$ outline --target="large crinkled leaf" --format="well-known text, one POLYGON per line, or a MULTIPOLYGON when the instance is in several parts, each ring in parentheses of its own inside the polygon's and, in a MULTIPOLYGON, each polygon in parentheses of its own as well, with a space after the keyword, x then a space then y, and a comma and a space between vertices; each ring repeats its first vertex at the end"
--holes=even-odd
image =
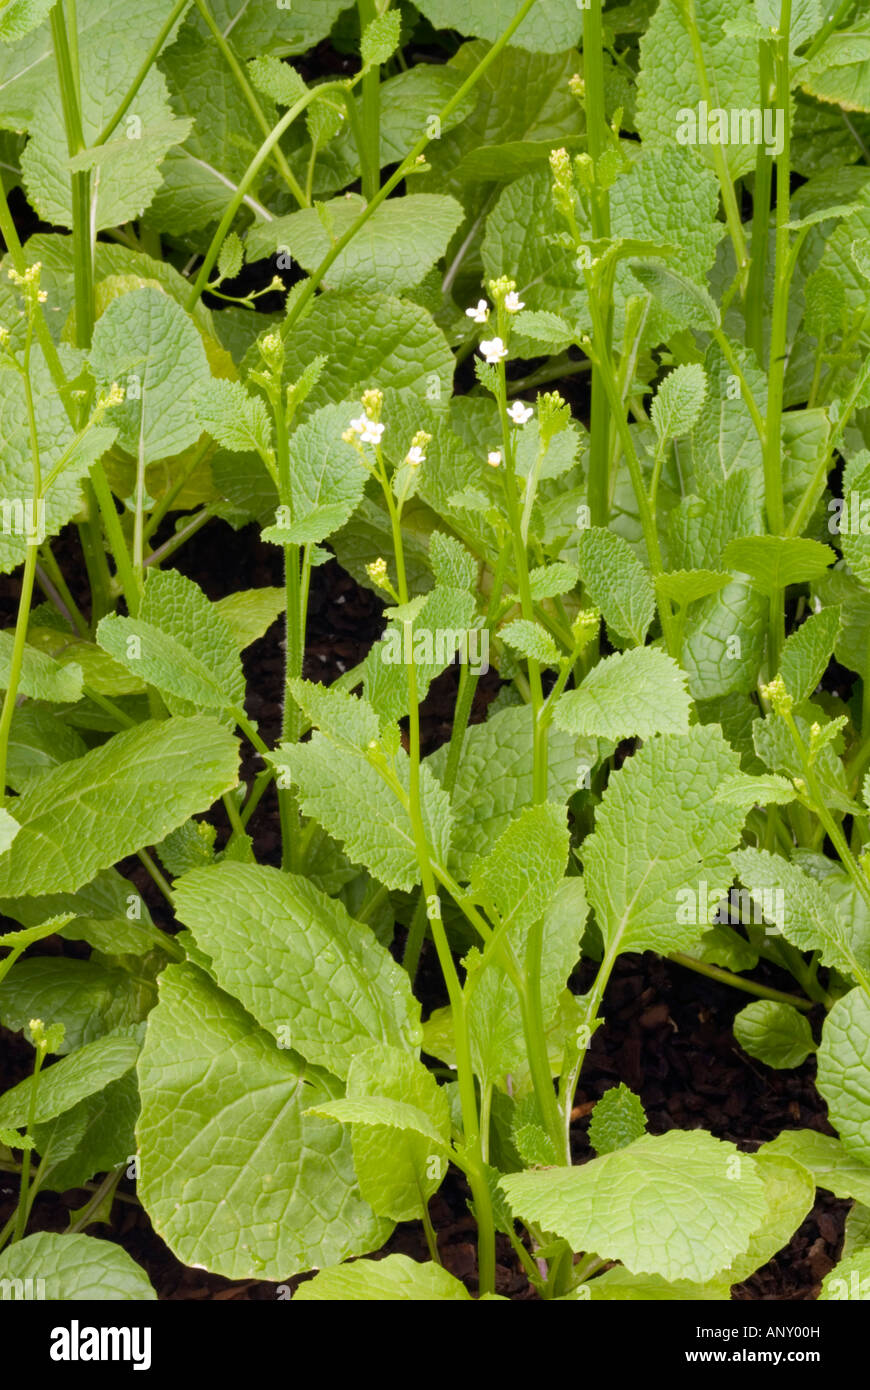
POLYGON ((201 430, 193 409, 197 391, 211 378, 202 339, 189 316, 167 295, 158 289, 142 288, 115 298, 98 320, 94 330, 90 361, 95 378, 102 387, 117 382, 125 389, 125 400, 112 410, 112 419, 118 428, 118 444, 145 464, 182 451, 197 441, 201 430))
MULTIPOLYGON (((149 224, 179 236, 205 227, 220 220, 241 179, 264 137, 230 68, 211 35, 205 39, 190 20, 181 29, 175 43, 164 53, 160 65, 168 86, 172 112, 191 123, 187 136, 169 151, 161 167, 162 180, 149 209, 149 224)), ((246 205, 261 216, 256 186, 248 194, 246 205)), ((274 110, 266 103, 268 124, 274 124, 274 110)))
MULTIPOLYGON (((362 752, 352 752, 317 731, 307 743, 280 746, 271 759, 286 784, 298 786, 302 813, 315 819, 334 838, 341 842, 350 861, 362 864, 388 888, 410 891, 421 879, 409 815, 362 752)), ((452 820, 449 799, 427 767, 421 767, 421 802, 429 849, 439 862, 446 862, 450 844, 452 820)), ((395 760, 396 772, 407 793, 409 766, 408 757, 401 749, 395 760)))
POLYGON ((476 861, 471 870, 471 891, 483 901, 492 903, 503 926, 525 932, 544 914, 564 876, 568 856, 569 838, 564 806, 546 802, 525 807, 500 836, 487 856, 476 861))
POLYGON ((580 575, 588 596, 599 608, 609 628, 621 637, 635 645, 642 644, 655 613, 655 597, 651 579, 624 538, 604 528, 592 527, 581 533, 579 548, 580 575))
MULTIPOLYGON (((329 34, 341 12, 347 8, 349 0, 292 0, 292 5, 280 6, 257 0, 253 3, 239 5, 237 0, 212 0, 209 8, 218 26, 241 57, 270 53, 287 54, 302 54, 316 45, 329 34)), ((202 18, 196 16, 195 21, 202 36, 202 42, 213 42, 202 18)))
MULTIPOLYGON (((457 29, 465 35, 479 37, 492 42, 499 38, 518 11, 515 0, 420 0, 418 7, 435 28, 457 29)), ((536 52, 560 53, 579 41, 582 28, 582 16, 574 0, 538 0, 530 13, 519 26, 511 41, 516 46, 536 52)))
POLYGON ((134 1037, 115 1034, 96 1039, 48 1067, 43 1067, 39 1076, 35 1113, 31 1115, 32 1078, 28 1076, 6 1092, 0 1100, 0 1125, 7 1127, 20 1127, 29 1123, 29 1116, 36 1123, 43 1123, 56 1117, 125 1074, 135 1065, 140 1045, 134 1037))
POLYGON ((561 695, 555 707, 554 720, 560 728, 577 736, 596 736, 616 741, 633 736, 647 738, 656 734, 679 734, 688 731, 691 700, 686 687, 686 678, 675 661, 657 648, 638 647, 602 659, 589 673, 578 688, 561 695))
MULTIPOLYGON (((450 861, 453 871, 467 878, 474 857, 485 853, 512 820, 532 799, 534 757, 532 712, 529 706, 519 705, 497 711, 485 723, 472 725, 466 731, 461 758, 451 798, 455 822, 450 861)), ((607 754, 612 745, 593 739, 577 739, 552 725, 548 731, 548 801, 564 801, 587 780, 596 764, 607 754)), ((440 781, 446 768, 447 748, 442 747, 426 759, 426 764, 440 781)))
POLYGON ((845 1148, 863 1162, 870 1163, 870 1080, 867 1069, 868 1050, 870 1046, 870 1000, 865 990, 855 989, 836 1002, 826 1018, 818 1051, 817 1087, 827 1102, 829 1119, 838 1132, 845 1148))
MULTIPOLYGON (((4 443, 0 455, 0 572, 7 573, 24 561, 29 537, 42 541, 56 535, 82 507, 82 482, 95 461, 114 442, 115 430, 101 426, 90 430, 78 445, 72 448, 76 436, 49 373, 38 345, 32 346, 30 376, 39 447, 41 476, 44 480, 69 448, 70 456, 40 507, 34 509, 32 453, 25 388, 21 373, 10 368, 0 369, 0 437, 4 443)), ((61 349, 61 364, 71 379, 80 371, 81 356, 70 348, 61 349)))
POLYGON ((671 1131, 665 1134, 644 1136, 626 1147, 571 1168, 553 1168, 508 1175, 500 1180, 514 1215, 568 1239, 575 1250, 593 1252, 606 1259, 620 1259, 631 1272, 659 1274, 666 1279, 708 1280, 748 1247, 752 1234, 765 1215, 764 1187, 753 1159, 704 1131, 671 1131))
POLYGON ((664 954, 692 945, 708 922, 704 903, 695 915, 678 911, 687 890, 699 893, 701 880, 728 886, 732 875, 727 852, 737 843, 744 818, 743 809, 723 808, 712 801, 716 786, 739 770, 739 759, 724 740, 718 725, 693 726, 685 736, 662 736, 644 744, 612 777, 596 814, 595 832, 583 842, 584 882, 609 954, 652 949, 664 954))
POLYGON ((791 1158, 812 1173, 817 1186, 843 1199, 853 1198, 862 1203, 870 1204, 870 1167, 846 1148, 839 1139, 810 1129, 783 1130, 774 1140, 767 1143, 758 1151, 759 1156, 773 1155, 791 1158))
POLYGON ((816 880, 780 856, 746 847, 730 857, 740 879, 757 901, 772 910, 766 916, 780 928, 785 938, 802 951, 819 951, 821 963, 860 979, 862 973, 856 959, 849 922, 816 880))
MULTIPOLYGON (((160 162, 170 147, 188 134, 189 122, 172 116, 164 76, 154 67, 146 75, 127 114, 104 144, 79 156, 74 167, 92 167, 93 229, 119 225, 142 214, 161 181, 160 162)), ((22 158, 22 169, 29 195, 46 221, 72 227, 72 206, 67 143, 50 34, 47 25, 11 50, 4 65, 11 81, 7 106, 0 95, 4 115, 9 119, 17 108, 17 123, 31 130, 31 138, 22 158)), ((86 148, 97 139, 130 87, 171 9, 166 0, 147 0, 132 12, 118 0, 85 0, 77 6, 78 53, 82 129, 86 148)))
MULTIPOLYGON (((678 0, 661 0, 641 43, 641 61, 638 83, 637 127, 644 142, 657 149, 678 143, 691 145, 701 159, 712 167, 713 144, 691 138, 693 131, 684 114, 691 109, 697 119, 702 93, 691 45, 678 0)), ((735 32, 734 21, 752 21, 755 13, 749 0, 694 0, 693 13, 704 56, 707 77, 715 105, 730 111, 753 110, 758 105, 757 40, 751 28, 742 26, 735 32)), ((755 167, 756 147, 738 127, 736 141, 722 146, 732 179, 746 173, 755 167)), ((706 125, 702 120, 697 136, 707 135, 706 125)))
POLYGON ((344 1077, 353 1056, 375 1043, 414 1050, 420 1043, 419 1007, 412 997, 408 978, 369 929, 351 918, 340 901, 327 896, 304 878, 265 866, 227 862, 188 873, 175 884, 176 911, 210 961, 217 982, 240 1001, 265 1029, 311 1062, 344 1077))
MULTIPOLYGON (((326 275, 326 285, 339 291, 368 293, 375 290, 397 295, 419 283, 445 251, 463 216, 461 205, 449 195, 413 193, 381 204, 336 259, 326 275)), ((329 251, 332 243, 358 218, 366 203, 360 195, 350 194, 315 208, 305 209, 257 226, 247 236, 248 260, 254 260, 280 252, 293 258, 308 272, 314 271, 329 251)))
POLYGON ((32 1280, 32 1287, 40 1291, 28 1296, 74 1303, 96 1301, 155 1301, 158 1297, 145 1272, 122 1247, 112 1242, 81 1234, 59 1234, 48 1232, 38 1232, 7 1248, 0 1256, 0 1283, 5 1287, 7 1281, 24 1281, 25 1289, 32 1280))
POLYGON ((404 389, 424 402, 449 398, 455 361, 443 334, 426 310, 415 304, 382 294, 341 294, 334 292, 319 296, 309 314, 295 326, 286 346, 285 376, 296 381, 317 353, 328 352, 328 365, 300 411, 307 415, 328 402, 346 401, 375 386, 404 389))
POLYGON ((22 1031, 33 1017, 64 1024, 64 1039, 58 1053, 68 1053, 108 1033, 140 1021, 147 1013, 156 996, 150 983, 123 970, 108 966, 94 959, 80 960, 57 957, 35 957, 20 961, 0 985, 0 1020, 5 1028, 22 1031))
POLYGON ((21 827, 12 850, 0 855, 0 894, 7 897, 75 891, 90 880, 94 874, 147 845, 155 843, 195 813, 205 810, 238 781, 238 740, 214 721, 200 716, 147 722, 112 737, 108 742, 48 772, 11 805, 21 827))
POLYGON ((215 605, 209 601, 198 585, 175 570, 152 573, 146 586, 136 619, 113 614, 101 620, 96 635, 101 646, 129 671, 168 695, 169 709, 174 713, 190 713, 194 707, 216 710, 243 706, 245 685, 239 650, 231 629, 215 605))
POLYGON ((442 1267, 433 1263, 419 1263, 401 1254, 392 1254, 376 1261, 359 1261, 343 1266, 321 1270, 313 1279, 302 1284, 294 1296, 294 1301, 468 1301, 471 1297, 463 1284, 442 1267))
POLYGON ((804 89, 825 103, 833 103, 850 111, 870 111, 870 22, 863 20, 857 9, 854 22, 847 27, 830 33, 818 51, 801 70, 800 81, 804 89))
POLYGON ((308 544, 324 540, 347 522, 362 500, 366 479, 366 471, 354 447, 341 437, 358 411, 353 405, 329 404, 318 410, 294 431, 289 440, 290 516, 264 531, 263 538, 278 543, 308 544))
POLYGON ((303 1115, 306 1110, 336 1093, 326 1077, 307 1070, 298 1055, 278 1047, 241 1006, 194 966, 170 966, 161 976, 159 1004, 151 1014, 139 1065, 142 1106, 137 1132, 140 1173, 137 1191, 159 1235, 184 1263, 202 1265, 229 1278, 282 1278, 380 1247, 391 1225, 375 1217, 360 1195, 353 1173, 350 1134, 333 1122, 303 1115))

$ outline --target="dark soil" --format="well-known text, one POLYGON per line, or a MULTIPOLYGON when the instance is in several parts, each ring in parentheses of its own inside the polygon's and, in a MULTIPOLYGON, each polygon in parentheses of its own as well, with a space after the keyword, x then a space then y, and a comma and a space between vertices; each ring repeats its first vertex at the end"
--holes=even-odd
MULTIPOLYGON (((747 997, 651 954, 621 957, 605 996, 606 1024, 594 1036, 574 1105, 573 1148, 577 1160, 589 1152, 586 1131, 592 1105, 608 1087, 622 1080, 641 1096, 652 1132, 702 1127, 750 1152, 783 1129, 808 1127, 829 1133, 824 1106, 814 1086, 815 1061, 786 1073, 763 1068, 745 1055, 734 1041, 731 1022, 747 997)), ((359 661, 383 627, 380 601, 332 562, 314 571, 305 675, 328 682, 359 661)), ((234 1281, 180 1265, 157 1235, 133 1197, 134 1185, 124 1180, 114 1207, 114 1226, 93 1227, 93 1232, 118 1241, 145 1268, 163 1300, 270 1300, 288 1296, 291 1287, 258 1280, 234 1281)), ((788 1247, 735 1292, 741 1300, 811 1300, 838 1257, 848 1204, 823 1193, 788 1247)), ((259 544, 255 527, 235 533, 219 521, 194 537, 173 561, 216 599, 237 588, 281 583, 279 551, 259 544)), ((444 1265, 475 1290, 475 1235, 462 1178, 452 1169, 430 1207, 444 1265)), ((248 710, 269 742, 278 734, 283 661, 281 621, 247 652, 248 710)), ((449 735, 456 675, 449 671, 435 683, 423 710, 426 748, 434 748, 449 735)), ((89 1194, 79 1191, 61 1195, 46 1193, 36 1200, 30 1229, 63 1231, 89 1194)), ((20 1036, 0 1029, 0 1092, 29 1072, 32 1049, 20 1036)), ((277 813, 272 793, 266 795, 250 825, 261 862, 276 862, 279 851, 277 813)), ((497 1291, 517 1301, 535 1297, 506 1239, 500 1237, 497 1291)), ((425 950, 417 982, 425 1013, 445 1002, 438 967, 425 950)), ((420 1223, 399 1225, 385 1250, 429 1258, 420 1223)), ((121 866, 144 895, 157 921, 168 926, 166 906, 135 858, 121 866)), ((71 529, 56 543, 56 554, 71 584, 83 573, 75 535, 71 529)), ((17 579, 0 580, 0 622, 14 621, 17 579)), ((14 1205, 18 1178, 0 1172, 0 1226, 14 1205)), ((473 718, 481 719, 499 684, 493 671, 480 684, 473 718)), ((52 938, 39 947, 47 952, 86 953, 85 945, 52 938)), ((772 967, 762 966, 757 977, 786 990, 792 983, 772 967)), ((579 993, 588 986, 594 967, 588 964, 571 982, 579 993)), ((257 769, 251 754, 242 769, 248 779, 257 769)))

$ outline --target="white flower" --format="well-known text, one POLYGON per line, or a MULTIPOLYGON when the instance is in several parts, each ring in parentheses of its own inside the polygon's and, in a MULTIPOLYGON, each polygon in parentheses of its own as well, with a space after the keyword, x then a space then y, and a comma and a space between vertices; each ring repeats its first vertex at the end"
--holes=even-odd
POLYGON ((487 463, 493 467, 498 467, 501 463, 502 456, 500 450, 493 450, 487 453, 487 463))
POLYGON ((350 428, 360 436, 361 442, 375 444, 379 444, 385 428, 383 423, 376 422, 365 416, 360 416, 350 421, 350 428))
POLYGON ((423 448, 413 444, 408 451, 405 462, 413 466, 421 465, 425 460, 425 454, 423 448))
POLYGON ((524 302, 520 300, 516 291, 511 291, 505 296, 504 305, 506 311, 513 314, 522 310, 525 306, 524 302))
POLYGON ((524 405, 521 401, 515 401, 507 410, 507 414, 516 425, 524 425, 533 416, 533 407, 524 405))
POLYGON ((489 308, 486 300, 480 299, 476 306, 472 306, 466 309, 466 315, 477 323, 483 323, 487 322, 489 315, 489 308))
POLYGON ((491 340, 482 340, 480 344, 480 350, 488 364, 496 364, 508 355, 507 349, 499 336, 491 340))

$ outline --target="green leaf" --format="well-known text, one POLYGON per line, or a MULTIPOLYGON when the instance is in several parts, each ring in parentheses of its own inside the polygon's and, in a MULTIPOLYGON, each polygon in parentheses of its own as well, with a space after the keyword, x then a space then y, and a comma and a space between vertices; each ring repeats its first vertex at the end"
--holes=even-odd
POLYGON ((95 693, 113 696, 145 694, 145 684, 141 679, 128 673, 120 664, 114 661, 94 643, 69 632, 52 628, 31 626, 28 631, 28 642, 52 658, 61 668, 79 670, 84 683, 95 693))
POLYGON ((404 1049, 415 1048, 420 1042, 419 1007, 412 998, 408 978, 368 928, 353 920, 339 900, 329 897, 304 878, 266 866, 225 862, 190 872, 174 885, 176 912, 211 961, 211 974, 285 1047, 291 1047, 311 1062, 344 1077, 352 1058, 375 1042, 404 1049))
POLYGON ((559 666, 561 658, 559 649, 553 639, 539 623, 522 619, 515 619, 500 629, 498 635, 504 641, 523 658, 536 661, 545 666, 559 666))
POLYGON ((0 985, 0 1019, 5 1027, 16 1031, 25 1029, 32 1018, 37 1017, 63 1023, 64 1041, 58 1052, 67 1054, 95 1039, 143 1019, 157 996, 147 980, 137 980, 126 971, 112 968, 94 959, 84 960, 44 957, 23 959, 0 985))
POLYGON ((651 408, 651 418, 660 442, 687 434, 691 431, 703 407, 707 391, 707 382, 703 367, 698 362, 678 366, 665 377, 659 386, 651 408))
POLYGON ((706 904, 693 914, 680 911, 687 891, 696 899, 702 883, 729 885, 733 873, 726 855, 738 840, 743 820, 743 810, 725 809, 712 801, 716 786, 739 770, 739 759, 725 742, 718 726, 693 726, 685 736, 663 736, 644 744, 611 779, 596 813, 595 832, 583 842, 584 880, 608 952, 655 950, 664 954, 693 945, 707 922, 706 904), (686 787, 692 787, 692 801, 686 800, 686 787))
POLYGON ((347 1106, 373 1098, 376 1104, 402 1102, 403 1109, 412 1108, 430 1122, 431 1133, 423 1135, 376 1124, 352 1125, 354 1166, 362 1195, 378 1215, 398 1221, 419 1219, 446 1172, 451 1128, 450 1108, 446 1089, 438 1085, 433 1075, 409 1052, 381 1045, 353 1057, 347 1078, 347 1106))
POLYGON ((345 742, 362 751, 380 737, 380 722, 377 715, 367 701, 343 691, 303 680, 291 679, 287 684, 294 699, 311 723, 337 742, 345 742))
POLYGON ((740 879, 755 898, 763 903, 775 902, 767 919, 776 921, 786 939, 803 951, 818 951, 822 963, 853 976, 858 969, 847 922, 817 881, 778 855, 747 848, 732 854, 731 861, 740 879))
POLYGON ((623 1083, 608 1089, 593 1108, 589 1126, 589 1142, 596 1154, 601 1155, 626 1147, 644 1134, 647 1124, 645 1112, 639 1097, 623 1083))
POLYGON ((848 1151, 839 1139, 808 1129, 783 1131, 774 1140, 767 1143, 758 1151, 757 1157, 775 1155, 791 1158, 813 1173, 817 1186, 843 1199, 852 1198, 870 1205, 870 1168, 860 1159, 848 1151))
POLYGON ((727 1301, 731 1298, 728 1283, 715 1279, 702 1285, 685 1280, 667 1281, 656 1275, 634 1275, 618 1264, 591 1280, 588 1285, 580 1287, 588 1289, 588 1297, 593 1301, 727 1301))
POLYGON ((529 574, 529 585, 532 598, 537 601, 569 593, 576 586, 578 579, 578 569, 573 565, 562 561, 532 569, 529 574))
POLYGON ((106 389, 116 382, 125 389, 124 403, 112 409, 111 420, 118 426, 118 445, 145 464, 182 451, 195 443, 201 430, 194 413, 194 401, 210 377, 203 341, 191 320, 168 295, 157 289, 145 288, 115 297, 95 325, 90 356, 91 368, 98 386, 106 389))
POLYGON ((822 1280, 822 1287, 818 1297, 819 1301, 859 1300, 864 1301, 870 1300, 870 1250, 857 1251, 850 1258, 841 1260, 822 1280))
MULTIPOLYGON (((450 864, 453 872, 466 879, 475 856, 485 854, 510 822, 532 801, 534 757, 531 707, 519 705, 498 711, 482 724, 471 725, 466 731, 461 758, 451 798, 454 820, 450 864)), ((612 744, 592 739, 578 739, 551 725, 548 731, 548 801, 563 802, 585 781, 595 764, 611 750, 612 744)), ((444 746, 426 759, 426 764, 440 781, 446 768, 447 750, 444 746)))
POLYGON ((271 586, 235 591, 212 605, 228 627, 240 652, 264 634, 286 607, 285 589, 271 586))
POLYGON ((753 1156, 756 1169, 764 1184, 764 1192, 767 1208, 763 1222, 753 1231, 747 1251, 738 1256, 723 1276, 732 1284, 742 1282, 784 1248, 811 1210, 815 1201, 815 1181, 808 1170, 792 1158, 772 1153, 765 1147, 753 1156))
POLYGON ((724 782, 716 790, 714 797, 715 802, 741 807, 746 810, 755 805, 765 806, 770 805, 787 804, 796 799, 797 792, 791 782, 774 774, 757 776, 749 774, 741 773, 724 782))
POLYGON ((719 308, 707 290, 686 276, 664 265, 644 262, 632 264, 632 273, 650 293, 667 315, 681 326, 707 329, 719 326, 721 319, 719 308))
MULTIPOLYGON (((453 29, 494 42, 516 16, 517 7, 513 0, 420 0, 418 8, 435 28, 453 29)), ((580 34, 579 17, 575 0, 538 0, 531 13, 523 21, 511 39, 511 43, 534 52, 561 53, 577 42, 580 34)))
POLYGON ((401 24, 401 14, 395 10, 379 14, 365 26, 362 35, 360 52, 363 68, 386 63, 399 45, 401 24))
MULTIPOLYGON (((386 887, 410 891, 419 881, 419 870, 414 839, 406 810, 388 789, 371 762, 362 754, 337 745, 321 733, 315 733, 307 743, 281 746, 271 757, 280 777, 283 773, 287 785, 298 785, 302 814, 313 817, 328 833, 341 842, 350 861, 365 865, 386 887)), ((446 861, 450 843, 451 819, 449 799, 425 765, 421 770, 421 793, 424 822, 430 851, 441 863, 446 861)), ((401 785, 408 791, 408 757, 401 749, 396 757, 396 769, 401 785)))
POLYGON ((261 454, 271 455, 272 446, 272 429, 265 403, 261 397, 251 395, 240 381, 213 379, 204 384, 195 399, 196 416, 201 426, 223 447, 238 452, 253 450, 261 454))
POLYGON ((429 543, 429 560, 438 585, 462 589, 473 589, 477 578, 477 566, 473 557, 461 542, 454 537, 437 530, 432 532, 429 543))
POLYGON ((535 806, 527 806, 501 835, 486 858, 477 860, 471 871, 472 891, 494 905, 503 924, 523 930, 532 926, 545 913, 565 873, 569 847, 565 807, 546 802, 535 806))
POLYGON ((870 1000, 864 990, 854 989, 836 1002, 826 1018, 818 1051, 817 1087, 827 1102, 829 1119, 838 1132, 845 1149, 865 1163, 870 1162, 870 1080, 867 1069, 868 1046, 870 1042, 870 1000))
MULTIPOLYGON (((656 149, 676 142, 691 145, 699 158, 713 168, 713 145, 704 121, 698 122, 699 104, 703 96, 686 25, 695 26, 702 47, 706 77, 716 105, 727 113, 757 110, 758 99, 756 26, 735 29, 734 20, 753 19, 751 0, 695 0, 690 19, 677 0, 662 0, 641 40, 637 95, 637 126, 643 142, 656 149), (694 125, 686 119, 689 112, 694 118, 694 125)), ((752 130, 738 127, 721 147, 732 179, 755 168, 756 150, 752 130)))
MULTIPOLYGON (((112 444, 115 430, 105 427, 92 428, 79 444, 37 344, 31 350, 30 379, 43 480, 69 450, 69 458, 39 508, 33 508, 33 466, 27 402, 23 378, 17 370, 0 370, 0 416, 3 422, 3 448, 0 454, 0 572, 8 573, 24 561, 29 539, 51 539, 82 507, 82 484, 95 460, 112 444)), ((61 365, 71 380, 81 368, 82 355, 62 346, 60 353, 61 365)))
MULTIPOLYGON (((444 194, 412 194, 380 204, 336 258, 325 277, 328 287, 344 292, 399 294, 418 284, 444 254, 462 219, 462 207, 455 199, 444 194)), ((354 223, 366 206, 364 198, 350 193, 325 204, 333 228, 330 236, 316 209, 304 209, 253 227, 246 240, 249 261, 277 253, 294 258, 306 271, 314 271, 337 240, 354 223)))
POLYGON ((468 1301, 471 1297, 463 1284, 446 1270, 433 1263, 419 1263, 401 1254, 392 1254, 375 1261, 359 1261, 343 1266, 320 1270, 314 1278, 301 1284, 294 1297, 294 1301, 468 1301))
POLYGON ((840 613, 838 607, 828 607, 811 616, 793 633, 787 638, 782 650, 779 672, 796 704, 801 704, 813 694, 831 658, 839 629, 840 613))
MULTIPOLYGON (((79 665, 61 666, 46 654, 30 646, 25 646, 18 680, 17 695, 55 703, 74 703, 82 697, 82 671, 79 665)), ((8 689, 14 646, 14 634, 8 631, 0 631, 0 689, 8 689)))
POLYGON ((251 82, 263 94, 269 97, 279 105, 289 108, 306 95, 308 88, 302 77, 293 66, 276 57, 267 56, 255 58, 247 63, 247 69, 251 82))
POLYGON ((155 843, 196 812, 208 809, 215 800, 238 783, 238 744, 228 731, 206 717, 180 718, 148 722, 114 736, 106 743, 46 773, 14 803, 14 814, 21 827, 12 850, 0 855, 0 895, 7 897, 76 891, 98 872, 146 845, 155 843))
POLYGON ((229 1278, 269 1278, 276 1280, 380 1247, 391 1229, 362 1200, 353 1174, 350 1135, 336 1124, 303 1113, 335 1094, 335 1085, 261 1030, 248 1013, 194 966, 167 967, 160 979, 160 1001, 150 1017, 138 1068, 142 1105, 137 1131, 140 1171, 137 1192, 158 1234, 183 1263, 202 1265, 229 1278))
POLYGON ((727 545, 721 557, 721 563, 730 570, 748 575, 754 586, 769 597, 790 585, 820 578, 836 558, 831 548, 811 539, 767 535, 736 538, 727 545))
POLYGON ((281 544, 306 544, 322 541, 347 522, 362 500, 367 474, 354 448, 341 438, 355 412, 353 406, 333 404, 322 407, 294 431, 289 441, 290 517, 282 519, 287 507, 279 509, 278 524, 263 531, 263 539, 281 544))
POLYGON ((16 1127, 27 1125, 31 1117, 35 1123, 43 1123, 70 1109, 79 1102, 125 1074, 135 1065, 141 1045, 135 1038, 113 1034, 96 1039, 51 1066, 43 1068, 39 1075, 35 1114, 30 1116, 32 1077, 27 1077, 4 1093, 0 1101, 0 1125, 16 1127))
POLYGON ((26 35, 41 24, 51 8, 52 0, 7 0, 0 18, 0 42, 11 45, 26 35))
POLYGON ((824 102, 840 106, 849 111, 870 111, 870 99, 868 95, 868 78, 870 74, 870 26, 857 10, 854 22, 846 28, 830 32, 822 45, 801 71, 801 83, 805 90, 824 102))
POLYGON ((50 30, 46 26, 29 37, 25 44, 10 51, 7 70, 0 79, 12 83, 11 101, 4 102, 4 115, 18 107, 16 127, 30 129, 31 137, 21 159, 22 171, 30 199, 46 222, 72 228, 73 217, 70 168, 94 169, 90 223, 93 233, 137 219, 148 206, 161 182, 161 162, 169 149, 188 135, 191 121, 173 116, 164 76, 154 64, 139 85, 132 107, 103 146, 93 144, 132 86, 168 15, 160 0, 147 0, 132 13, 120 0, 85 0, 77 6, 77 72, 84 148, 71 161, 55 71, 50 30))
POLYGON ((599 608, 610 629, 635 645, 642 645, 655 613, 655 597, 651 579, 624 538, 607 529, 594 527, 581 532, 579 547, 580 574, 588 596, 599 608))
MULTIPOLYGON (((838 542, 850 570, 865 587, 870 586, 870 541, 867 515, 868 503, 870 496, 870 452, 862 449, 849 463, 844 471, 842 487, 843 495, 843 510, 837 523, 838 542)), ((834 524, 833 517, 828 526, 834 524)))
POLYGON ((654 647, 638 647, 605 658, 592 668, 579 687, 562 695, 555 706, 554 720, 558 727, 576 735, 595 735, 616 741, 636 735, 647 739, 655 734, 684 733, 688 729, 691 701, 686 688, 686 677, 672 658, 654 647))
POLYGON ((63 1192, 82 1186, 99 1173, 106 1173, 130 1160, 136 1148, 134 1129, 139 1109, 139 1095, 135 1072, 133 1068, 115 1081, 86 1097, 54 1119, 34 1127, 34 1139, 44 1167, 43 1186, 52 1191, 63 1192))
POLYGON ((422 1137, 430 1144, 446 1150, 448 1146, 426 1113, 417 1106, 399 1099, 377 1096, 338 1099, 321 1103, 307 1112, 331 1119, 343 1124, 381 1129, 392 1129, 422 1137))
POLYGON ((701 569, 671 571, 655 576, 655 588, 659 598, 665 598, 682 608, 720 591, 731 584, 732 580, 729 574, 701 569))
POLYGON ((703 1131, 672 1131, 660 1136, 645 1135, 629 1145, 573 1168, 558 1168, 507 1175, 500 1182, 515 1215, 565 1237, 575 1250, 594 1251, 604 1259, 620 1259, 633 1274, 654 1273, 669 1279, 707 1280, 746 1248, 765 1211, 764 1188, 752 1158, 703 1131))
POLYGON ((43 1290, 35 1296, 55 1301, 81 1302, 98 1301, 156 1301, 157 1295, 144 1271, 120 1245, 83 1234, 58 1234, 40 1231, 8 1247, 0 1256, 0 1282, 32 1281, 35 1288, 43 1290))
POLYGON ((760 1061, 776 1069, 789 1069, 800 1066, 816 1048, 811 1029, 805 1015, 789 1004, 767 1000, 757 1000, 744 1007, 736 1016, 734 1022, 734 1037, 746 1053, 760 1061))

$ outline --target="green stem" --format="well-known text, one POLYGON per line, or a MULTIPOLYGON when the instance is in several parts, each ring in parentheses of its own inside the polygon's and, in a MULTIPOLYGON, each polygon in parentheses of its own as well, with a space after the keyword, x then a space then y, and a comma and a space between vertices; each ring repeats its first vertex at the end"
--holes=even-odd
MULTIPOLYGON (((24 1238, 29 1212, 28 1194, 31 1175, 31 1166, 25 1150, 22 1164, 19 1194, 16 1212, 13 1243, 24 1238)), ((28 1115, 25 1134, 31 1135, 36 1123, 36 1108, 38 1092, 39 1076, 46 1053, 43 1047, 37 1046, 34 1059, 34 1067, 31 1080, 28 1109, 28 1115)))
MULTIPOLYGON (((583 11, 583 65, 588 152, 596 165, 607 148, 609 132, 606 119, 603 54, 602 0, 592 0, 583 11)), ((587 494, 592 526, 606 526, 610 516, 610 405, 600 366, 595 364, 592 373, 590 416, 590 445, 587 494)), ((609 195, 597 182, 590 203, 592 230, 596 240, 610 236, 609 195)), ((610 359, 612 351, 612 299, 600 285, 596 291, 599 295, 599 313, 602 325, 600 356, 610 359)))
MULTIPOLYGON (((364 72, 362 79, 362 115, 358 132, 361 138, 358 144, 358 151, 360 155, 362 195, 369 201, 378 191, 380 168, 380 67, 372 66, 364 72)), ((378 14, 377 0, 356 0, 361 32, 378 14)))
POLYGON ((99 147, 107 142, 129 109, 148 73, 159 54, 170 32, 191 0, 176 0, 176 3, 149 49, 126 94, 110 119, 93 142, 93 147, 99 147))
MULTIPOLYGON (((766 281, 768 233, 770 218, 770 200, 772 176, 772 162, 766 145, 762 141, 757 148, 755 175, 753 190, 753 214, 751 244, 751 259, 748 278, 745 312, 747 346, 754 351, 759 365, 763 363, 764 290, 766 281)), ((771 90, 773 78, 770 40, 765 37, 759 40, 760 104, 763 112, 770 107, 771 90)))
POLYGON ((813 1006, 812 1000, 806 999, 759 984, 720 967, 697 960, 681 951, 668 954, 668 959, 699 974, 757 997, 787 1003, 802 1011, 810 1011, 813 1006))
POLYGON ((130 556, 113 496, 103 469, 99 467, 93 471, 93 487, 115 563, 119 581, 130 614, 135 617, 138 612, 141 591, 139 581, 130 556))

